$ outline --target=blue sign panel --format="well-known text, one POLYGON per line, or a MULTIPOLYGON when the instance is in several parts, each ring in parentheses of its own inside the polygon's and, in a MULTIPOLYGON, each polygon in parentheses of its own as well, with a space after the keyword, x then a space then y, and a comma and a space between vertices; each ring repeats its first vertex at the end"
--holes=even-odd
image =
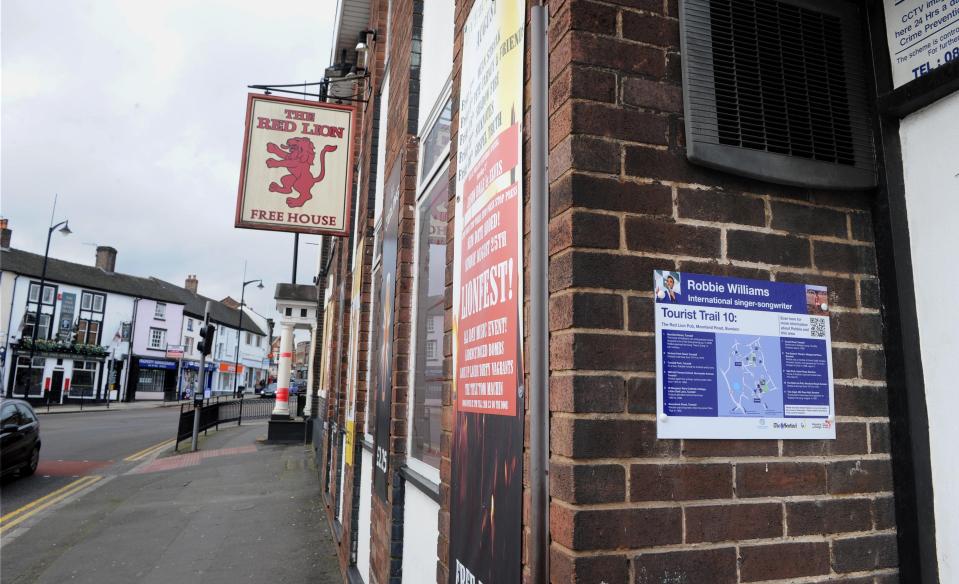
POLYGON ((835 438, 835 418, 829 319, 828 290, 822 286, 760 281, 658 270, 653 275, 656 334, 658 438, 786 439, 835 438))

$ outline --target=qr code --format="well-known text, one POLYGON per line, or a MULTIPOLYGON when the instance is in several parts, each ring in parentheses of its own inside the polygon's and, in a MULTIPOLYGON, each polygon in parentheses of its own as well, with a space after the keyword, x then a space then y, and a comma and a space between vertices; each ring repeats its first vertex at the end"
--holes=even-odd
POLYGON ((810 317, 810 336, 818 338, 824 338, 826 335, 826 324, 827 320, 824 318, 810 317))

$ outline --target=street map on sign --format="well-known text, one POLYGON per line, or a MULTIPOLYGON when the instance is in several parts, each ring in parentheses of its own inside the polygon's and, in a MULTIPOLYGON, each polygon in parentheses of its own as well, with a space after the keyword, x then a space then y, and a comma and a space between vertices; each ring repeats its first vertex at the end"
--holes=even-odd
POLYGON ((772 373, 781 371, 779 339, 759 336, 744 338, 737 335, 717 334, 717 342, 718 368, 721 372, 725 383, 725 396, 721 390, 719 416, 781 416, 783 412, 782 386, 772 373), (726 355, 726 363, 722 363, 722 355, 726 355), (770 346, 764 348, 764 342, 770 346))

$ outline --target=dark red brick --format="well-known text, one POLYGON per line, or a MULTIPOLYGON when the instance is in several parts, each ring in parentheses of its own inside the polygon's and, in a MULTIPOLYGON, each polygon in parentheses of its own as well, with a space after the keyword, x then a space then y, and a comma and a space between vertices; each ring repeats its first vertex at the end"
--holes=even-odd
POLYGON ((551 291, 572 287, 581 287, 647 291, 652 291, 652 273, 654 269, 671 269, 675 266, 668 260, 625 255, 588 252, 575 250, 552 256, 550 263, 550 287, 551 291))
POLYGON ((780 271, 776 276, 777 281, 825 286, 828 288, 828 304, 832 307, 858 308, 858 303, 856 295, 856 281, 851 278, 843 278, 817 275, 811 276, 807 273, 800 273, 780 271))
POLYGON ((654 45, 662 46, 667 48, 679 46, 679 24, 677 20, 654 15, 628 11, 623 11, 622 16, 622 33, 624 38, 654 45))
POLYGON ((835 389, 836 410, 839 415, 862 417, 888 417, 888 400, 885 387, 859 387, 836 384, 835 389))
POLYGON ((549 154, 549 178, 552 182, 569 170, 574 169, 581 171, 591 171, 611 173, 618 173, 620 168, 620 147, 618 143, 588 136, 578 135, 572 135, 560 142, 549 154))
POLYGON ((656 382, 654 378, 642 377, 632 377, 626 381, 627 409, 628 413, 656 413, 656 382))
POLYGON ((888 423, 873 423, 869 425, 870 437, 870 453, 889 453, 891 448, 890 439, 890 431, 888 423))
POLYGON ((795 237, 748 231, 730 230, 727 234, 727 256, 732 259, 798 267, 807 267, 810 263, 810 255, 809 244, 807 240, 795 237))
POLYGON ((715 257, 720 254, 720 229, 680 224, 658 218, 642 217, 627 217, 625 224, 625 235, 627 247, 632 250, 644 252, 654 252, 715 257))
POLYGON ((836 425, 836 440, 784 440, 783 445, 783 456, 825 456, 859 454, 868 454, 867 432, 865 423, 849 423, 841 422, 836 425))
POLYGON ((730 264, 724 264, 714 260, 710 261, 698 260, 680 260, 679 265, 680 271, 687 272, 757 280, 764 281, 770 281, 770 275, 768 270, 750 267, 743 267, 730 264))
POLYGON ((896 567, 898 563, 897 543, 895 534, 877 534, 879 535, 866 536, 835 540, 833 544, 833 559, 832 566, 835 571, 841 573, 855 572, 896 567))
POLYGON ((847 237, 847 225, 846 214, 840 211, 822 207, 816 207, 774 200, 771 202, 772 220, 771 226, 775 229, 788 231, 799 234, 823 235, 843 238, 847 237))
POLYGON ((874 248, 866 245, 855 245, 821 241, 815 241, 814 246, 815 266, 820 269, 848 273, 875 274, 877 269, 874 248))
POLYGON ((740 547, 740 577, 742 582, 749 582, 767 580, 784 580, 801 577, 828 574, 830 570, 828 544, 823 542, 804 542, 800 543, 782 543, 740 547))
POLYGON ((861 308, 868 308, 877 309, 881 308, 880 284, 878 279, 870 278, 864 278, 859 281, 860 301, 861 308))
POLYGON ((610 584, 627 582, 629 577, 629 560, 622 555, 606 555, 578 557, 569 555, 559 548, 553 547, 551 551, 550 568, 550 581, 554 584, 588 584, 596 582, 606 582, 610 584))
POLYGON ((611 335, 578 332, 576 333, 558 333, 553 335, 550 345, 550 364, 553 369, 610 370, 632 371, 636 369, 637 364, 652 362, 654 350, 654 337, 639 336, 611 335))
POLYGON ((565 176, 550 187, 551 214, 555 215, 571 207, 579 207, 599 210, 620 211, 643 214, 668 215, 672 213, 672 197, 670 188, 656 183, 642 183, 582 174, 574 172, 565 176))
POLYGON ((683 583, 735 584, 737 580, 737 557, 735 548, 729 547, 714 549, 698 549, 653 553, 641 553, 633 559, 634 584, 663 584, 672 582, 683 583))
POLYGON ((666 123, 664 117, 652 113, 642 112, 594 102, 575 102, 572 108, 572 132, 576 134, 585 134, 649 144, 666 145, 666 123))
POLYGON ((779 537, 783 536, 783 520, 782 505, 778 503, 764 503, 762 504, 743 504, 687 507, 685 512, 686 526, 686 542, 691 543, 734 541, 779 537))
POLYGON ((615 35, 617 26, 617 11, 614 7, 583 0, 573 0, 565 12, 569 14, 571 19, 570 26, 571 30, 577 30, 600 34, 615 35))
POLYGON ((850 348, 841 348, 833 347, 832 350, 834 379, 853 379, 858 378, 859 374, 858 367, 858 353, 856 349, 850 348))
POLYGON ((652 298, 642 297, 629 297, 627 306, 628 312, 628 329, 632 331, 643 332, 653 332, 654 328, 654 315, 653 311, 654 305, 652 298))
POLYGON ((551 496, 560 500, 576 504, 611 503, 625 501, 625 467, 616 464, 578 465, 552 463, 550 467, 550 492, 551 496))
POLYGON ((551 443, 554 453, 575 458, 669 457, 678 455, 679 443, 673 440, 656 440, 656 422, 632 419, 606 419, 558 418, 554 417, 552 421, 551 443))
POLYGON ((828 500, 793 502, 786 503, 787 525, 787 535, 796 536, 861 531, 869 530, 872 526, 871 501, 867 499, 836 499, 828 500))
MULTIPOLYGON (((583 99, 611 103, 616 103, 616 76, 613 72, 572 64, 561 71, 551 83, 549 93, 549 110, 551 114, 571 99, 583 99)), ((556 131, 555 127, 551 127, 551 133, 556 131)))
POLYGON ((732 483, 732 466, 726 462, 717 464, 635 464, 630 467, 630 501, 677 501, 701 499, 716 499, 731 498, 733 494, 732 483))
POLYGON ((637 509, 618 509, 584 510, 575 513, 573 521, 573 539, 569 548, 577 550, 651 547, 681 542, 682 536, 682 520, 680 508, 637 509))
POLYGON ((550 381, 550 406, 552 411, 580 413, 599 413, 622 412, 625 406, 624 380, 620 377, 610 376, 599 376, 571 375, 569 376, 553 376, 550 381))
POLYGON ((830 318, 832 341, 839 342, 882 344, 882 322, 880 314, 868 314, 833 312, 830 318))
POLYGON ((687 457, 737 457, 760 456, 778 456, 778 442, 774 440, 688 440, 683 442, 683 454, 687 457))
POLYGON ((851 237, 856 240, 867 242, 873 242, 875 238, 873 225, 870 214, 866 213, 850 213, 851 237))
POLYGON ((860 358, 862 366, 862 378, 865 379, 881 381, 886 379, 886 373, 884 352, 880 350, 860 349, 860 358))
POLYGON ((737 464, 736 471, 737 496, 742 497, 808 495, 820 494, 826 492, 826 469, 823 464, 810 462, 774 462, 770 463, 755 463, 737 464))
POLYGON ((707 190, 679 189, 678 194, 678 209, 680 217, 708 221, 724 222, 755 226, 764 226, 766 219, 764 201, 757 197, 742 195, 723 191, 707 190))
POLYGON ((880 530, 890 529, 896 527, 896 522, 895 501, 893 497, 878 497, 872 501, 872 513, 875 529, 880 530))
POLYGON ((571 36, 571 58, 573 62, 603 67, 629 73, 644 75, 655 78, 662 78, 665 73, 665 53, 660 49, 619 40, 607 37, 597 36, 585 33, 573 32, 571 36))
POLYGON ((679 113, 683 111, 682 91, 681 86, 670 83, 654 81, 636 77, 628 77, 623 80, 623 104, 663 112, 679 113))
POLYGON ((849 461, 834 462, 828 465, 829 493, 837 494, 870 493, 874 492, 891 491, 893 486, 891 464, 889 460, 855 460, 849 461))
POLYGON ((569 247, 577 247, 615 249, 620 247, 620 225, 619 218, 611 215, 574 210, 572 212, 564 214, 551 220, 549 226, 549 252, 553 253, 569 247))
POLYGON ((550 329, 555 330, 574 327, 581 328, 593 328, 622 329, 624 325, 623 299, 621 295, 596 293, 577 292, 559 295, 551 298, 549 315, 550 329))

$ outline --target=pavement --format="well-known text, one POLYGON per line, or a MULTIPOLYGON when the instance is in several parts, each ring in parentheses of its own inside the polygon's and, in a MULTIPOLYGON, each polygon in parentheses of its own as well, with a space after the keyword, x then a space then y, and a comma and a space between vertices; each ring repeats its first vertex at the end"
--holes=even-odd
POLYGON ((26 509, 5 510, 0 536, 3 583, 141 583, 156 584, 172 582, 212 584, 242 582, 342 582, 332 538, 321 500, 318 477, 309 448, 301 445, 267 445, 257 440, 266 434, 265 422, 221 429, 202 438, 198 453, 175 454, 167 447, 96 469, 26 509))

